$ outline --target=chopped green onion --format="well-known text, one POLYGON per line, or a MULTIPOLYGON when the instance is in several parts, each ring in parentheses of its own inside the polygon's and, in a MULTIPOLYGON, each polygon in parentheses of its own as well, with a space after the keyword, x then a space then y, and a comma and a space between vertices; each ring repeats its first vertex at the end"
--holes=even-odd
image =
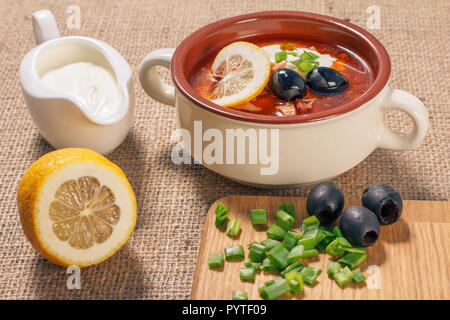
POLYGON ((240 279, 244 281, 254 281, 256 272, 256 269, 252 268, 241 268, 240 271, 240 279))
POLYGON ((290 291, 289 285, 287 281, 283 278, 279 279, 273 280, 266 282, 260 289, 259 287, 259 292, 262 298, 266 300, 273 300, 277 298, 290 291))
POLYGON ((297 245, 303 245, 305 249, 310 250, 312 250, 315 246, 317 243, 317 239, 315 238, 301 238, 297 243, 297 245))
POLYGON ((337 226, 336 226, 332 229, 333 233, 337 236, 335 237, 343 237, 343 235, 339 227, 337 226))
POLYGON ((311 249, 307 250, 304 250, 301 256, 301 258, 307 258, 311 257, 316 256, 318 255, 318 251, 315 249, 311 249))
POLYGON ((300 55, 300 59, 305 60, 315 60, 320 56, 318 56, 311 52, 306 51, 302 51, 304 52, 300 55))
MULTIPOLYGON (((289 287, 290 291, 291 292, 295 294, 299 293, 303 288, 300 283, 296 280, 294 279, 290 279, 292 280, 287 280, 288 282, 289 287)), ((302 283, 303 285, 303 282, 302 283)))
POLYGON ((260 244, 256 241, 254 241, 250 243, 246 246, 249 248, 254 244, 260 244))
MULTIPOLYGON (((290 291, 295 294, 303 290, 303 284, 314 285, 322 271, 318 268, 305 266, 298 261, 301 259, 319 255, 318 249, 325 250, 331 257, 341 257, 336 261, 329 261, 327 268, 327 274, 335 280, 341 287, 351 282, 360 283, 367 279, 357 266, 361 264, 367 257, 365 248, 353 248, 349 242, 343 237, 339 227, 329 228, 322 226, 316 216, 310 216, 302 221, 301 234, 291 231, 295 223, 295 210, 292 202, 282 202, 278 204, 277 223, 270 226, 266 232, 269 238, 259 242, 254 241, 248 245, 249 251, 248 257, 240 271, 240 279, 244 281, 255 281, 256 272, 262 269, 265 272, 276 270, 283 278, 266 282, 258 291, 263 299, 275 299, 290 291)), ((245 259, 244 248, 240 245, 232 245, 224 249, 224 254, 220 252, 214 252, 210 254, 208 264, 210 268, 222 267, 225 261, 245 259)), ((265 209, 251 209, 249 214, 253 225, 267 225, 267 213, 265 209)), ((216 225, 219 226, 227 220, 229 209, 220 201, 216 208, 216 225)), ((238 236, 242 225, 235 219, 232 219, 227 223, 226 234, 230 236, 238 236)), ((317 56, 304 51, 299 59, 315 65, 317 56)), ((233 300, 245 300, 249 298, 245 291, 238 290, 233 293, 233 300)), ((291 52, 284 52, 285 58, 290 54, 295 55, 291 52)))
MULTIPOLYGON (((325 234, 318 228, 318 233, 316 237, 316 246, 325 238, 325 234)), ((312 228, 314 227, 310 227, 308 228, 312 228)))
POLYGON ((216 226, 220 226, 224 224, 228 217, 228 215, 229 209, 221 202, 219 202, 216 207, 215 211, 216 217, 215 224, 216 226))
POLYGON ((315 233, 320 231, 318 225, 306 225, 302 224, 302 231, 301 229, 302 236, 305 236, 310 233, 315 233))
POLYGON ((286 248, 288 250, 292 250, 296 245, 300 237, 300 235, 294 232, 290 231, 288 231, 282 243, 286 248))
POLYGON ((358 248, 351 247, 349 248, 345 248, 343 249, 347 252, 362 253, 366 253, 366 249, 364 247, 358 248))
POLYGON ((283 51, 281 51, 276 53, 275 54, 275 62, 278 63, 287 59, 287 52, 283 51))
POLYGON ((332 276, 337 273, 341 271, 341 267, 339 263, 338 262, 330 261, 328 263, 327 270, 327 274, 330 276, 332 276))
POLYGON ((245 258, 243 257, 245 256, 243 247, 240 245, 231 245, 233 246, 229 246, 224 249, 225 257, 225 258, 227 261, 232 260, 237 260, 245 258))
POLYGON ((303 231, 302 236, 297 243, 299 245, 303 245, 306 250, 314 248, 320 240, 320 234, 319 230, 317 226, 311 225, 313 226, 305 226, 303 229, 302 227, 303 231))
POLYGON ((272 270, 277 270, 277 266, 273 264, 270 260, 271 259, 266 258, 263 260, 262 267, 263 272, 274 271, 272 270))
POLYGON ((220 252, 212 252, 210 255, 208 265, 210 266, 208 267, 217 268, 222 267, 224 261, 223 256, 224 255, 220 252))
POLYGON ((301 238, 297 243, 297 245, 303 245, 305 249, 309 250, 313 249, 316 245, 317 243, 317 239, 314 237, 310 238, 301 238))
POLYGON ((319 58, 320 57, 312 52, 307 52, 310 57, 315 60, 319 58))
POLYGON ((320 241, 316 246, 319 250, 326 250, 326 248, 335 238, 326 237, 320 241))
POLYGON ((270 239, 266 239, 262 241, 261 240, 261 244, 263 244, 267 249, 268 250, 272 249, 274 247, 279 244, 280 244, 280 242, 276 240, 269 238, 270 239))
POLYGON ((345 238, 337 237, 336 239, 329 243, 329 244, 326 248, 326 250, 327 254, 333 257, 342 256, 345 252, 344 248, 348 248, 352 246, 351 245, 345 238))
POLYGON ((229 236, 236 236, 239 234, 241 225, 236 219, 233 219, 228 222, 226 230, 226 234, 229 236))
POLYGON ((287 213, 295 219, 295 215, 296 216, 294 204, 291 202, 280 202, 278 206, 278 210, 279 210, 283 211, 287 213))
POLYGON ((267 236, 272 239, 277 240, 283 240, 287 233, 287 231, 279 226, 275 224, 273 226, 272 224, 266 232, 267 236))
POLYGON ((262 209, 252 209, 254 210, 250 210, 250 216, 252 224, 253 225, 266 225, 267 223, 267 217, 266 210, 262 209))
POLYGON ((290 264, 299 260, 302 256, 304 249, 305 248, 301 245, 297 245, 290 251, 288 256, 287 259, 288 264, 290 264))
POLYGON ((351 270, 347 267, 344 267, 342 271, 334 274, 333 277, 339 286, 342 286, 351 282, 353 277, 353 274, 351 270))
POLYGON ((327 228, 320 226, 319 227, 319 231, 321 235, 321 241, 317 244, 317 248, 320 250, 325 250, 329 243, 333 241, 336 237, 334 233, 332 232, 327 228))
POLYGON ((280 244, 270 250, 267 254, 267 256, 274 265, 279 269, 284 269, 287 265, 287 258, 289 254, 289 251, 283 246, 285 245, 280 244))
POLYGON ((303 232, 303 227, 306 227, 313 226, 313 225, 318 227, 320 224, 320 222, 315 215, 313 215, 307 218, 302 221, 302 230, 303 232))
POLYGON ((348 252, 341 258, 338 261, 341 265, 351 267, 349 268, 354 269, 360 264, 367 258, 367 255, 364 253, 352 252, 348 252))
POLYGON ((307 73, 316 67, 319 66, 319 62, 316 59, 319 57, 312 52, 304 51, 303 52, 297 60, 290 62, 292 63, 299 68, 302 72, 307 73))
POLYGON ((254 262, 262 262, 265 256, 266 247, 263 245, 256 242, 254 243, 253 243, 248 247, 250 248, 249 253, 249 259, 254 262))
POLYGON ((299 59, 297 60, 291 61, 291 63, 298 67, 302 72, 307 73, 318 66, 319 66, 319 62, 311 60, 305 60, 299 59))
POLYGON ((288 273, 292 271, 297 271, 299 272, 305 268, 305 266, 299 262, 297 261, 295 261, 280 272, 281 276, 283 277, 288 273))
POLYGON ((216 216, 215 225, 218 227, 222 225, 226 222, 228 215, 229 214, 219 215, 216 216))
POLYGON ((291 271, 285 275, 285 279, 288 281, 289 287, 291 292, 296 294, 303 290, 303 279, 301 273, 297 271, 291 271))
POLYGON ((366 279, 366 278, 361 272, 359 268, 352 271, 353 275, 352 281, 355 283, 359 283, 365 281, 366 279))
POLYGON ((301 272, 302 278, 305 283, 309 285, 313 285, 316 280, 321 273, 321 269, 312 267, 305 267, 301 272))
POLYGON ((319 231, 327 237, 336 237, 332 231, 328 228, 323 226, 319 226, 319 231))
POLYGON ((289 231, 293 226, 295 222, 294 218, 287 213, 281 210, 276 213, 277 221, 277 225, 286 230, 287 231, 289 231))
POLYGON ((325 238, 316 245, 317 249, 322 251, 323 249, 324 251, 329 243, 328 241, 330 241, 330 242, 334 239, 331 239, 325 238))
POLYGON ((253 262, 249 260, 245 260, 247 261, 244 261, 244 265, 248 268, 254 268, 255 270, 259 270, 262 264, 262 263, 257 262, 253 262))
POLYGON ((248 300, 248 296, 246 292, 241 290, 238 290, 233 292, 232 300, 248 300))
POLYGON ((316 59, 312 59, 310 55, 307 53, 309 52, 303 51, 304 52, 300 55, 299 60, 303 61, 306 60, 314 60, 316 59))

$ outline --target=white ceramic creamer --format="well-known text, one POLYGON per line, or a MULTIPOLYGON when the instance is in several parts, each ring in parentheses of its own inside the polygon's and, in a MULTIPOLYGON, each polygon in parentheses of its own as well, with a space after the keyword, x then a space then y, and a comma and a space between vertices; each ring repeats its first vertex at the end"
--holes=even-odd
POLYGON ((82 147, 89 148, 103 154, 109 154, 120 145, 127 135, 132 122, 134 106, 131 69, 123 57, 114 49, 104 42, 86 37, 60 37, 54 17, 49 10, 34 12, 32 19, 35 38, 38 46, 30 51, 23 59, 20 68, 20 78, 24 96, 33 120, 42 136, 56 148, 73 147, 82 147))

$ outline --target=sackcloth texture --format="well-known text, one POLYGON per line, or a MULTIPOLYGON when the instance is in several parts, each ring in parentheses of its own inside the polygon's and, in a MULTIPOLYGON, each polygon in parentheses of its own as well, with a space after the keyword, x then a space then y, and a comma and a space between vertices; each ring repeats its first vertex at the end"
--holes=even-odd
MULTIPOLYGON (((381 10, 381 29, 370 30, 389 51, 393 67, 390 85, 412 93, 423 101, 429 113, 430 121, 428 134, 420 146, 406 152, 377 150, 356 167, 334 179, 348 198, 358 198, 365 186, 383 181, 397 189, 405 199, 428 200, 449 200, 449 160, 450 98, 448 82, 450 55, 449 0, 443 0, 353 0, 335 1, 331 0, 303 1, 276 0, 256 1, 229 0, 213 1, 186 0, 88 1, 56 1, 0 0, 0 129, 0 299, 189 299, 200 240, 207 209, 217 199, 227 195, 264 195, 305 196, 310 188, 267 190, 244 186, 226 179, 198 165, 174 165, 169 157, 175 143, 169 138, 177 126, 174 108, 163 105, 149 98, 140 86, 137 76, 140 61, 151 51, 163 47, 175 47, 188 35, 202 26, 220 19, 244 13, 269 10, 293 10, 314 12, 341 18, 367 29, 368 7, 377 4, 381 10), (133 186, 138 202, 138 218, 135 231, 122 249, 104 263, 82 270, 81 290, 69 290, 66 285, 68 277, 64 268, 53 265, 36 253, 24 236, 19 221, 16 203, 17 184, 31 163, 53 149, 39 134, 32 121, 21 92, 18 70, 23 56, 35 46, 31 20, 32 12, 49 8, 55 16, 61 35, 83 35, 103 40, 118 50, 132 67, 136 107, 133 127, 123 144, 107 157, 122 168, 133 186), (81 15, 81 29, 68 29, 66 9, 72 5, 79 6, 81 15)), ((407 116, 399 112, 390 112, 385 120, 394 130, 405 131, 410 125, 407 116)))

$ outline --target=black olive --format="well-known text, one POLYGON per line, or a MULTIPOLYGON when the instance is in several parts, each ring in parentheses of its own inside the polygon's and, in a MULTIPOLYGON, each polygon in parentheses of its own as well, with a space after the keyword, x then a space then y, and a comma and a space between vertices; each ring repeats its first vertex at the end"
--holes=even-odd
POLYGON ((291 101, 305 96, 307 89, 305 83, 303 79, 298 73, 293 70, 286 68, 281 68, 272 74, 269 82, 269 86, 273 94, 280 99, 286 101, 291 101))
POLYGON ((329 224, 335 221, 339 216, 343 208, 344 204, 344 196, 340 188, 335 184, 331 182, 322 182, 313 187, 307 196, 307 200, 306 204, 309 215, 315 215, 322 224, 329 224))
POLYGON ((388 185, 384 184, 374 184, 365 189, 362 195, 362 200, 363 206, 367 208, 373 212, 377 217, 381 225, 387 225, 391 224, 395 222, 400 218, 402 211, 403 205, 402 200, 398 192, 388 185))
POLYGON ((379 236, 379 230, 380 226, 377 218, 375 214, 367 208, 359 206, 350 206, 342 212, 339 225, 343 235, 348 241, 355 245, 367 247, 373 245, 377 240, 379 236))
POLYGON ((337 93, 341 92, 347 88, 348 84, 348 79, 339 72, 331 68, 325 67, 317 67, 312 70, 307 74, 305 79, 307 87, 312 91, 316 93, 324 95, 328 95, 337 93))

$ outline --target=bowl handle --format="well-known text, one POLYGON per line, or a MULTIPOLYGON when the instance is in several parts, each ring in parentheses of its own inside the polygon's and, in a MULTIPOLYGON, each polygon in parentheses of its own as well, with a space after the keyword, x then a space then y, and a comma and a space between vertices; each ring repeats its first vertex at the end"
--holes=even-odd
POLYGON ((36 44, 39 45, 47 41, 60 37, 60 33, 59 33, 55 19, 51 11, 47 10, 40 10, 33 13, 32 18, 32 23, 36 44))
POLYGON ((405 150, 410 149, 418 145, 423 139, 426 133, 428 126, 428 113, 423 103, 415 96, 405 91, 398 89, 388 88, 388 92, 383 103, 382 110, 391 109, 397 109, 404 112, 410 116, 414 123, 414 128, 408 133, 399 133, 392 130, 384 124, 383 130, 378 145, 379 148, 383 148, 395 150, 405 150))
POLYGON ((169 85, 162 80, 156 69, 157 66, 161 66, 170 69, 171 60, 175 49, 171 48, 163 48, 161 49, 157 49, 146 56, 141 63, 139 70, 139 78, 141 85, 147 94, 154 99, 162 103, 169 105, 175 105, 175 90, 173 86, 169 85))

